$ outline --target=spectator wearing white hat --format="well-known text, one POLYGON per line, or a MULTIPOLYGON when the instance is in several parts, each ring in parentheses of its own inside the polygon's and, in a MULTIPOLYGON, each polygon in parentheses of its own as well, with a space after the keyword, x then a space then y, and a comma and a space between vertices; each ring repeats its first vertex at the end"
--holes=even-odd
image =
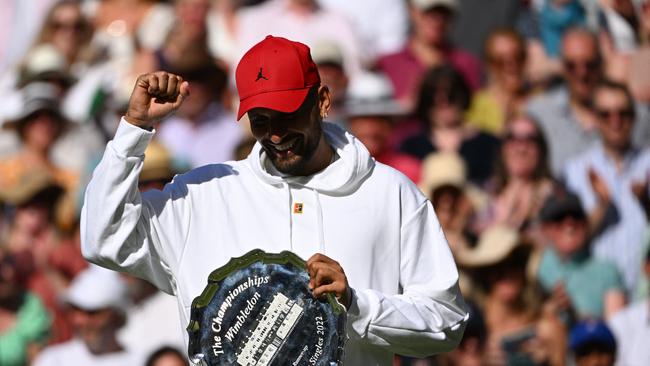
POLYGON ((415 182, 419 182, 420 163, 417 159, 409 155, 397 151, 391 143, 391 139, 396 122, 396 119, 406 114, 405 109, 394 100, 392 87, 388 79, 380 74, 368 73, 363 73, 354 78, 348 90, 345 108, 350 131, 363 143, 375 159, 400 171, 415 182))
POLYGON ((67 206, 72 209, 67 213, 58 217, 60 220, 59 224, 68 229, 72 227, 75 216, 75 207, 76 191, 79 177, 77 172, 62 167, 53 161, 52 153, 55 145, 65 132, 70 128, 71 124, 60 109, 60 98, 55 87, 47 83, 39 82, 33 82, 21 89, 22 99, 21 110, 10 120, 4 122, 1 128, 14 132, 21 142, 20 150, 15 154, 4 159, 0 159, 0 185, 10 186, 17 183, 19 178, 29 169, 42 169, 52 175, 56 183, 65 189, 65 199, 71 203, 67 206))
POLYGON ((65 301, 70 307, 71 318, 77 337, 70 341, 44 349, 36 359, 34 365, 39 366, 83 365, 90 366, 135 365, 142 364, 142 357, 135 352, 128 350, 118 342, 116 335, 117 331, 125 322, 127 303, 127 291, 126 286, 119 274, 93 266, 78 275, 72 283, 65 296, 65 301))
POLYGON ((346 100, 348 87, 350 82, 348 73, 345 67, 343 51, 337 43, 330 41, 319 41, 311 49, 312 58, 318 69, 323 84, 328 85, 332 98, 332 106, 329 113, 329 120, 336 123, 343 123, 344 115, 344 105, 346 100))

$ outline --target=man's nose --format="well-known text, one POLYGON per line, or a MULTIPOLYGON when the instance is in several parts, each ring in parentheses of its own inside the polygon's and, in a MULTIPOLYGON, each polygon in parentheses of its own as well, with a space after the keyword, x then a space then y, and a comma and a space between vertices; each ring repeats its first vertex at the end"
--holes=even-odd
POLYGON ((281 143, 283 138, 286 134, 286 128, 283 123, 271 123, 269 127, 269 137, 272 143, 281 143))

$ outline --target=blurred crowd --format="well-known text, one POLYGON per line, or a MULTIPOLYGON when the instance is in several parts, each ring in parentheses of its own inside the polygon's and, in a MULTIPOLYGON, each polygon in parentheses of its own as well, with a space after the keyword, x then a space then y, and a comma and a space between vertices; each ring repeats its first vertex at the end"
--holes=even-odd
POLYGON ((650 15, 650 0, 0 0, 0 366, 35 365, 187 365, 176 301, 144 281, 91 266, 82 258, 79 246, 79 214, 87 181, 124 113, 136 75, 157 70, 172 71, 190 82, 191 96, 176 114, 159 124, 154 142, 147 148, 140 189, 160 189, 176 175, 197 166, 246 157, 254 144, 245 118, 236 123, 237 94, 233 76, 238 60, 246 50, 269 34, 307 43, 334 100, 328 122, 340 124, 362 141, 377 161, 395 167, 415 182, 433 204, 459 268, 461 288, 471 310, 468 328, 458 350, 426 359, 395 356, 395 365, 564 365, 593 366, 650 364, 650 15))

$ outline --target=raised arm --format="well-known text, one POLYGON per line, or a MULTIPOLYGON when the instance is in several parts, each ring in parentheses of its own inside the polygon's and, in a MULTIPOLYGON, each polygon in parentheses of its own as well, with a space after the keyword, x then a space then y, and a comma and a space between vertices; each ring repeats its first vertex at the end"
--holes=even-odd
POLYGON ((189 94, 188 83, 177 76, 163 72, 140 75, 131 96, 127 113, 120 123, 114 139, 108 143, 101 161, 95 170, 86 190, 81 217, 81 243, 83 255, 90 261, 107 268, 131 273, 149 281, 168 293, 174 293, 171 267, 176 247, 183 245, 184 232, 189 220, 189 209, 186 200, 176 199, 184 195, 184 185, 179 181, 165 187, 164 191, 153 191, 141 196, 138 190, 138 179, 144 160, 144 152, 154 133, 152 129, 153 124, 175 111, 189 94))

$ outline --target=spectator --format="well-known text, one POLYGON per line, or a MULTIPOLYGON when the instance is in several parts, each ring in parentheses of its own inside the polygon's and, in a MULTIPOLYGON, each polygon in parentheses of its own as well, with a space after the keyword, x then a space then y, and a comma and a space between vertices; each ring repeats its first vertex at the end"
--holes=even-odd
POLYGON ((62 0, 56 2, 49 10, 35 44, 37 46, 45 44, 51 44, 64 56, 68 67, 80 67, 88 60, 84 60, 86 50, 93 35, 93 27, 83 15, 79 2, 74 0, 62 0))
POLYGON ((569 298, 564 310, 568 311, 575 310, 579 318, 608 318, 625 305, 625 294, 623 284, 616 266, 609 262, 590 256, 589 251, 589 239, 587 218, 577 196, 570 193, 556 192, 547 199, 540 213, 542 224, 542 230, 550 245, 545 248, 539 265, 538 276, 541 286, 549 293, 558 293, 569 298))
MULTIPOLYGON (((421 190, 430 200, 436 212, 439 221, 452 252, 455 256, 462 251, 473 247, 477 238, 472 230, 471 224, 476 212, 481 210, 486 204, 488 198, 482 191, 467 181, 465 163, 456 153, 432 153, 422 162, 422 174, 419 186, 421 190)), ((465 270, 459 268, 459 285, 462 293, 467 294, 472 293, 474 284, 465 270)))
POLYGON ((312 57, 318 68, 321 79, 323 84, 328 85, 332 98, 332 107, 329 114, 329 120, 336 123, 344 124, 344 108, 349 82, 348 74, 345 69, 343 54, 341 49, 335 42, 317 42, 311 49, 312 57))
POLYGON ((72 283, 66 293, 65 299, 70 308, 71 321, 77 337, 67 342, 45 348, 38 356, 34 362, 34 366, 59 366, 64 365, 113 366, 134 365, 141 364, 142 360, 135 352, 125 349, 118 341, 116 335, 117 330, 124 325, 126 304, 126 287, 119 274, 96 267, 90 267, 78 275, 72 283))
MULTIPOLYGON (((602 61, 599 53, 597 40, 591 33, 582 29, 571 29, 564 36, 562 46, 563 70, 563 76, 565 83, 552 89, 545 93, 534 98, 528 104, 528 112, 540 125, 549 144, 552 171, 554 175, 559 176, 567 160, 579 154, 590 147, 599 138, 596 130, 597 117, 591 106, 593 93, 596 86, 602 78, 602 61)), ((635 143, 644 144, 648 141, 649 124, 645 122, 637 124, 635 132, 635 143)), ((643 121, 647 112, 639 116, 639 120, 643 121)))
POLYGON ((422 132, 407 139, 402 144, 400 150, 421 160, 431 152, 457 152, 464 160, 468 169, 468 179, 477 185, 481 185, 492 175, 492 167, 486 163, 494 160, 498 150, 499 142, 497 138, 468 126, 464 122, 464 114, 469 106, 471 94, 461 75, 450 66, 441 66, 428 71, 422 83, 415 111, 416 116, 422 126, 422 132))
POLYGON ((548 150, 546 142, 537 124, 528 117, 523 116, 514 119, 507 125, 501 148, 500 154, 496 161, 496 172, 489 188, 491 199, 485 211, 481 214, 480 227, 487 227, 495 224, 506 225, 518 230, 526 230, 531 228, 543 203, 552 191, 554 185, 548 165, 548 150))
POLYGON ((59 167, 52 162, 50 155, 56 141, 71 124, 61 112, 59 108, 60 100, 54 87, 48 84, 36 82, 28 85, 22 89, 23 101, 20 112, 14 119, 4 123, 3 128, 14 130, 23 145, 17 154, 0 161, 0 185, 10 186, 17 183, 19 178, 27 169, 43 169, 52 175, 57 183, 66 190, 64 199, 68 202, 63 207, 69 210, 60 214, 58 224, 67 229, 73 228, 76 215, 76 196, 78 181, 78 176, 76 172, 59 167))
POLYGON ((155 48, 143 48, 134 61, 134 75, 155 70, 186 70, 199 68, 207 64, 213 64, 215 60, 208 47, 208 39, 207 16, 211 6, 209 0, 175 0, 174 12, 176 21, 165 41, 155 48))
POLYGON ((62 240, 60 233, 56 230, 54 222, 60 208, 62 189, 46 171, 38 169, 31 169, 22 174, 13 185, 0 186, 0 199, 9 204, 13 210, 4 238, 4 245, 9 252, 21 258, 21 263, 25 284, 29 290, 36 294, 52 314, 53 328, 51 341, 56 343, 68 340, 71 335, 71 330, 59 303, 58 298, 72 278, 87 265, 81 256, 80 249, 74 243, 62 240))
MULTIPOLYGON (((426 157, 422 164, 422 173, 419 185, 420 189, 431 200, 451 249, 455 255, 461 250, 470 248, 474 243, 475 239, 470 231, 469 225, 474 213, 485 205, 486 198, 482 191, 466 181, 466 166, 462 159, 456 153, 432 153, 426 157)), ((461 276, 461 290, 465 290, 462 283, 466 276, 461 276)))
MULTIPOLYGON (((579 323, 571 330, 569 342, 570 349, 573 353, 574 359, 576 366, 613 366, 617 353, 617 345, 614 336, 608 327, 601 321, 588 320, 579 323)), ((648 359, 645 359, 640 365, 645 363, 648 359)), ((635 364, 625 364, 631 366, 635 364)))
POLYGON ((92 42, 94 47, 102 51, 104 56, 112 60, 124 60, 130 62, 138 46, 148 49, 157 49, 162 45, 173 26, 175 21, 173 10, 166 1, 160 0, 101 0, 87 7, 92 17, 94 27, 96 31, 92 42))
POLYGON ((393 99, 393 91, 390 82, 383 75, 367 73, 369 74, 361 74, 354 78, 348 91, 348 97, 345 108, 350 132, 364 144, 372 156, 378 161, 399 170, 414 182, 419 182, 420 166, 420 161, 412 156, 396 151, 389 141, 395 126, 396 119, 405 114, 405 110, 393 99))
POLYGON ((175 348, 169 347, 161 347, 150 355, 144 366, 189 366, 187 360, 183 354, 175 348))
POLYGON ((487 342, 484 362, 488 365, 519 364, 533 364, 564 365, 565 358, 566 332, 560 321, 554 312, 546 310, 530 276, 529 262, 533 246, 508 227, 495 226, 483 232, 475 248, 459 252, 456 258, 460 266, 470 269, 473 273, 474 281, 480 286, 484 316, 487 330, 487 342))
POLYGON ((598 49, 596 38, 586 30, 578 29, 573 29, 564 34, 562 45, 563 73, 565 84, 556 87, 532 99, 528 105, 528 113, 539 123, 549 144, 550 159, 552 171, 556 176, 560 174, 564 164, 570 158, 585 150, 596 139, 595 126, 595 117, 590 107, 592 93, 595 86, 600 80, 602 72, 602 62, 598 49))
POLYGON ((25 283, 26 279, 24 269, 20 264, 21 260, 0 246, 0 364, 4 366, 21 366, 29 363, 47 341, 51 323, 48 313, 37 296, 27 290, 25 283))
POLYGON ((224 162, 233 158, 232 152, 243 135, 243 131, 240 125, 233 123, 234 115, 224 107, 223 98, 227 82, 225 73, 222 69, 212 63, 201 66, 179 71, 180 76, 192 83, 192 97, 188 99, 176 113, 159 126, 158 140, 176 157, 194 167, 217 162, 224 162))
POLYGON ((597 115, 597 127, 602 140, 588 150, 568 162, 565 169, 566 182, 569 188, 578 194, 589 217, 594 236, 593 245, 593 253, 600 258, 613 261, 622 273, 628 290, 634 291, 639 275, 638 260, 641 256, 642 240, 646 231, 648 218, 644 215, 644 210, 632 188, 633 184, 646 181, 650 173, 650 149, 636 149, 632 144, 632 132, 634 128, 635 112, 633 99, 624 85, 606 81, 596 87, 594 97, 594 109, 597 115))
POLYGON ((503 133, 506 122, 522 112, 527 95, 525 75, 526 57, 526 44, 524 39, 512 29, 501 29, 493 32, 485 42, 485 56, 487 64, 488 77, 486 86, 474 94, 470 108, 467 115, 467 119, 469 123, 484 131, 498 136, 503 133))
POLYGON ((409 0, 409 11, 412 27, 412 34, 400 52, 385 56, 379 59, 378 66, 390 79, 394 85, 396 98, 409 109, 416 103, 418 87, 423 76, 428 69, 446 64, 452 65, 460 74, 469 87, 474 90, 479 87, 481 78, 478 61, 468 53, 452 45, 449 39, 453 20, 456 15, 458 4, 457 0, 409 0))
POLYGON ((238 15, 236 23, 236 43, 239 47, 235 56, 231 58, 235 64, 251 46, 263 40, 266 35, 278 36, 290 39, 312 46, 323 41, 334 42, 340 47, 343 53, 346 72, 352 77, 362 70, 362 66, 367 62, 367 55, 363 54, 364 49, 357 35, 356 30, 344 15, 329 10, 320 6, 317 0, 269 0, 259 5, 241 10, 238 15))
POLYGON ((542 40, 547 54, 552 57, 558 57, 561 47, 561 40, 569 28, 585 25, 586 19, 586 14, 580 0, 544 0, 544 4, 541 10, 540 17, 540 31, 542 40))
MULTIPOLYGON (((650 296, 646 295, 646 297, 641 300, 631 304, 610 318, 608 324, 615 336, 618 348, 616 364, 620 366, 638 366, 646 364, 650 357, 650 347, 647 346, 647 340, 650 339, 650 296)), ((646 278, 650 280, 650 247, 646 253, 642 268, 646 278)))

